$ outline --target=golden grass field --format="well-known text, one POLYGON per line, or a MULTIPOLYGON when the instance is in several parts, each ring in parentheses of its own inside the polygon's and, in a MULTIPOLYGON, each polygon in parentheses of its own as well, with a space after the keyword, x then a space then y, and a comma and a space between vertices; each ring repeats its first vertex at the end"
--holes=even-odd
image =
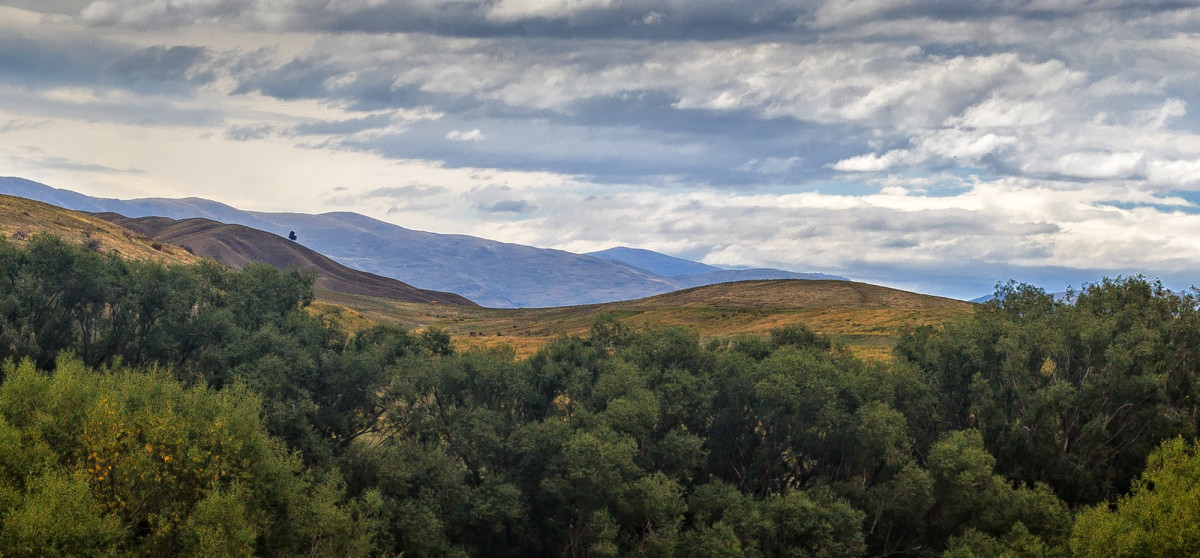
MULTIPOLYGON (((974 304, 849 281, 815 280, 776 280, 728 283, 692 288, 638 300, 580 306, 525 309, 500 309, 424 303, 403 302, 317 289, 317 301, 310 311, 353 332, 379 322, 394 323, 414 330, 433 326, 446 330, 459 348, 508 344, 521 356, 529 356, 559 336, 585 334, 598 316, 607 313, 631 328, 675 326, 690 327, 705 339, 760 335, 778 327, 800 323, 847 346, 860 357, 886 359, 902 330, 922 325, 938 325, 971 315, 974 304)), ((86 244, 103 253, 115 253, 131 259, 147 259, 168 263, 193 263, 201 259, 180 247, 160 242, 86 214, 22 198, 0 195, 0 234, 19 245, 38 232, 53 234, 66 240, 86 244)))
POLYGON ((34 234, 52 234, 70 242, 89 244, 102 253, 117 253, 126 258, 137 260, 151 260, 166 263, 196 263, 202 259, 177 246, 157 242, 147 236, 138 234, 85 213, 67 210, 48 204, 14 196, 0 195, 0 232, 8 241, 21 246, 34 234))
POLYGON ((385 321, 416 329, 432 326, 446 330, 460 347, 511 344, 521 356, 529 355, 558 336, 584 334, 599 314, 610 314, 632 328, 672 326, 690 327, 705 339, 767 334, 773 328, 800 323, 847 346, 860 357, 886 359, 901 331, 922 325, 938 325, 971 315, 974 304, 849 281, 778 280, 728 283, 694 288, 639 300, 582 306, 532 309, 489 309, 402 303, 335 293, 320 293, 319 300, 351 309, 362 319, 385 321))

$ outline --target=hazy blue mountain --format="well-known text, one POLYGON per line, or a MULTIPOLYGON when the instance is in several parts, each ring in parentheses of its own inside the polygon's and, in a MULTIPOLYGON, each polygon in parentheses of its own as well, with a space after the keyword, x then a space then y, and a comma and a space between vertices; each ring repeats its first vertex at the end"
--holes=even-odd
MULTIPOLYGON (((1073 299, 1069 296, 1067 291, 1060 291, 1058 292, 1047 293, 1052 296, 1055 301, 1060 302, 1072 302, 1073 299)), ((990 294, 969 300, 969 302, 982 304, 996 299, 995 294, 990 294)))
POLYGON ((493 241, 470 236, 437 234, 411 230, 355 213, 338 212, 315 215, 288 213, 252 213, 256 218, 274 223, 281 235, 295 230, 299 242, 353 268, 395 278, 418 287, 458 293, 484 306, 501 307, 539 307, 586 304, 643 297, 678 289, 675 284, 654 274, 620 263, 568 252, 493 241))
POLYGON ((689 287, 739 280, 789 278, 812 279, 836 279, 840 277, 773 270, 726 270, 649 251, 629 248, 606 252, 607 258, 500 242, 463 235, 446 235, 412 230, 354 213, 336 212, 317 215, 244 211, 216 202, 199 198, 174 199, 154 198, 123 200, 92 197, 18 178, 0 177, 0 193, 24 197, 75 210, 118 213, 130 218, 156 216, 174 219, 203 218, 228 224, 242 225, 283 236, 294 230, 299 243, 353 269, 396 279, 418 288, 455 293, 488 307, 543 307, 587 304, 635 299, 689 287))
POLYGON ((93 212, 101 212, 108 211, 106 202, 119 200, 96 198, 77 193, 72 191, 53 188, 37 182, 17 177, 0 177, 0 193, 34 200, 73 210, 93 212))
POLYGON ((236 269, 241 269, 253 262, 267 263, 277 268, 310 270, 316 274, 315 286, 320 289, 413 302, 427 302, 474 306, 472 302, 458 294, 416 288, 395 279, 350 268, 285 237, 242 225, 222 223, 204 218, 173 219, 159 216, 132 218, 109 212, 94 214, 99 218, 162 242, 184 247, 194 254, 209 258, 236 269))
POLYGON ((707 273, 682 275, 671 277, 674 282, 685 288, 737 281, 754 280, 789 279, 822 280, 848 280, 843 277, 817 273, 800 273, 768 268, 752 268, 750 269, 739 269, 721 270, 707 273))
POLYGON ((721 271, 722 268, 671 256, 649 250, 626 247, 616 247, 605 250, 586 253, 589 255, 612 261, 621 262, 666 277, 671 277, 690 274, 700 274, 721 271))
MULTIPOLYGON (((147 198, 127 200, 94 197, 16 177, 0 177, 0 193, 27 198, 69 209, 97 213, 113 212, 128 217, 140 217, 155 216, 176 219, 203 218, 229 224, 238 224, 276 233, 268 228, 275 225, 254 217, 252 212, 243 211, 218 202, 196 197, 178 199, 166 198, 147 198)), ((283 231, 284 236, 289 231, 283 231)))
POLYGON ((0 193, 6 193, 78 210, 116 213, 129 217, 159 216, 180 219, 199 217, 230 224, 238 224, 284 236, 295 230, 298 242, 351 268, 397 279, 418 288, 458 293, 481 305, 495 307, 538 307, 585 304, 639 298, 676 290, 678 285, 658 275, 621 263, 573 253, 499 242, 463 235, 446 235, 415 231, 353 213, 338 212, 315 215, 292 213, 249 212, 200 198, 174 199, 149 198, 130 200, 95 198, 21 179, 0 177, 0 193))
POLYGON ((817 273, 800 273, 768 268, 727 269, 667 255, 649 250, 626 247, 618 247, 587 254, 624 263, 668 278, 682 288, 686 288, 728 282, 748 280, 793 279, 846 280, 842 277, 817 273))

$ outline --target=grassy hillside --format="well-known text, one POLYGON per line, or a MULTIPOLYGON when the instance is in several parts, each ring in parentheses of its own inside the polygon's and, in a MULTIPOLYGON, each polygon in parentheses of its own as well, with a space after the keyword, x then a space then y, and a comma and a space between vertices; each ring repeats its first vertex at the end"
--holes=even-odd
POLYGON ((349 268, 298 243, 274 234, 241 225, 233 225, 202 218, 176 220, 164 217, 129 218, 113 213, 101 213, 98 217, 166 243, 187 247, 195 253, 212 259, 235 269, 240 269, 251 263, 267 263, 279 269, 295 268, 314 271, 317 275, 316 284, 318 291, 332 291, 406 301, 474 306, 473 302, 458 294, 416 288, 401 281, 349 268))
POLYGON ((886 359, 899 333, 910 326, 942 324, 971 314, 974 304, 849 281, 778 280, 774 281, 751 281, 704 286, 627 302, 539 309, 503 309, 435 307, 344 295, 330 295, 326 300, 351 308, 366 318, 400 323, 413 328, 434 326, 446 329, 461 346, 513 344, 520 354, 530 354, 559 335, 585 333, 598 315, 611 314, 630 327, 677 325, 691 327, 708 339, 764 333, 777 327, 800 323, 847 345, 859 356, 886 359))
POLYGON ((419 289, 396 280, 350 269, 318 253, 278 236, 238 225, 226 225, 204 219, 179 221, 163 218, 130 219, 114 214, 89 214, 19 197, 0 195, 0 235, 18 245, 24 245, 34 234, 50 234, 74 243, 86 245, 101 253, 115 253, 130 259, 146 259, 167 263, 195 263, 207 257, 237 270, 252 262, 268 263, 282 269, 296 267, 315 270, 318 274, 317 286, 319 299, 332 290, 402 300, 474 306, 472 302, 457 294, 419 289))
POLYGON ((168 263, 197 263, 201 258, 188 252, 180 247, 157 241, 144 234, 139 234, 90 215, 19 197, 0 195, 0 233, 11 242, 22 245, 34 234, 43 233, 55 235, 68 241, 87 245, 102 253, 117 253, 131 259, 147 259, 168 263))

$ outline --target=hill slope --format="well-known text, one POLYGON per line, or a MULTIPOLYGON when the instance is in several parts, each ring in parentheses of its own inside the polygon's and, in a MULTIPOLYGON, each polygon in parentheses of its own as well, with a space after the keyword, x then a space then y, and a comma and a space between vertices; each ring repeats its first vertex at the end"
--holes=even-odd
POLYGON ((31 236, 39 233, 55 235, 69 242, 86 244, 103 253, 116 253, 131 259, 145 259, 173 264, 198 262, 202 259, 179 247, 157 241, 144 234, 138 234, 89 214, 70 210, 46 203, 13 196, 0 195, 0 232, 8 241, 21 244, 31 236))
POLYGON ((351 267, 397 278, 425 287, 459 293, 485 306, 500 307, 541 307, 571 305, 641 297, 673 290, 677 287, 663 278, 631 266, 568 252, 494 241, 463 235, 444 235, 411 230, 354 213, 339 212, 314 215, 287 213, 254 213, 255 217, 276 223, 280 232, 296 231, 301 242, 351 267))
POLYGON ((757 280, 726 283, 697 287, 624 303, 614 303, 613 306, 647 309, 700 306, 707 307, 767 308, 784 309, 925 309, 972 308, 973 304, 957 300, 915 293, 887 287, 842 280, 757 280))
POLYGON ((621 262, 666 277, 690 274, 701 274, 722 271, 722 268, 663 254, 649 250, 626 247, 621 246, 600 251, 590 252, 586 254, 607 260, 621 262))
POLYGON ((629 327, 685 326, 708 338, 727 338, 750 334, 762 334, 778 327, 800 323, 847 345, 860 356, 886 359, 899 334, 907 328, 923 325, 938 325, 972 314, 975 304, 861 283, 833 280, 770 280, 715 284, 629 301, 555 308, 522 309, 458 308, 399 304, 361 297, 339 296, 330 301, 352 308, 373 319, 394 322, 410 327, 438 326, 447 330, 458 342, 466 345, 508 343, 527 355, 561 335, 585 334, 598 315, 613 315, 629 327))
POLYGON ((195 253, 239 270, 251 262, 264 262, 281 269, 297 268, 316 271, 317 275, 316 286, 330 291, 412 302, 430 302, 474 306, 473 302, 457 294, 420 289, 396 280, 348 268, 310 249, 279 236, 241 225, 231 225, 200 218, 178 220, 162 217, 129 218, 115 213, 98 213, 97 217, 163 242, 187 247, 195 253))
MULTIPOLYGON (((463 235, 449 235, 416 231, 353 213, 339 212, 317 215, 242 211, 223 204, 198 198, 121 200, 94 198, 21 179, 0 177, 0 191, 89 211, 107 211, 133 217, 158 216, 180 219, 201 217, 232 224, 239 224, 280 235, 296 230, 298 242, 352 268, 393 278, 417 287, 461 294, 486 307, 550 307, 635 299, 697 285, 729 280, 774 277, 726 270, 707 278, 704 274, 666 277, 626 263, 556 250, 499 242, 463 235)), ((690 270, 703 271, 707 266, 690 270)))
POLYGON ((738 281, 778 279, 833 280, 847 280, 843 277, 817 273, 801 273, 769 268, 725 269, 648 250, 625 247, 617 247, 587 254, 612 261, 624 263, 665 277, 681 289, 691 287, 738 281))

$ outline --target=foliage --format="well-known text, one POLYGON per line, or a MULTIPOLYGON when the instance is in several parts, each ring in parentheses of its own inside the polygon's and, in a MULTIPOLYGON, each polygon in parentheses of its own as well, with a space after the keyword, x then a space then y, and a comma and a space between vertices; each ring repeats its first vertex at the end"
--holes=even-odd
POLYGON ((918 329, 900 342, 896 354, 917 366, 936 398, 937 420, 929 425, 932 434, 947 429, 977 428, 982 434, 988 451, 997 458, 997 468, 1003 474, 1026 483, 1044 482, 1069 504, 1090 504, 1112 499, 1127 490, 1153 448, 1174 435, 1195 436, 1200 414, 1197 404, 1197 364, 1193 356, 1200 348, 1200 314, 1196 292, 1172 293, 1140 277, 1097 282, 1062 303, 1033 287, 1011 284, 998 288, 997 297, 969 321, 940 332, 918 329))
POLYGON ((6 459, 0 478, 6 512, 0 536, 6 555, 41 555, 51 550, 62 555, 128 553, 158 555, 221 553, 286 555, 313 552, 319 555, 366 554, 366 535, 355 528, 353 515, 341 501, 341 492, 324 490, 322 482, 303 471, 298 460, 261 428, 258 401, 244 389, 232 388, 214 392, 204 388, 187 389, 170 378, 118 369, 96 374, 73 359, 63 359, 52 376, 37 372, 29 361, 8 369, 0 393, 0 428, 11 456, 18 456, 23 462, 6 459))
POLYGON ((735 340, 709 341, 684 328, 636 329, 603 315, 586 337, 561 337, 525 360, 505 346, 457 351, 446 332, 356 324, 350 332, 329 308, 310 312, 312 276, 255 265, 237 273, 211 264, 174 266, 122 260, 38 236, 21 249, 0 242, 0 357, 9 360, 0 388, 0 540, 4 555, 244 555, 577 556, 1064 556, 1112 549, 1186 544, 1198 512, 1177 501, 1193 501, 1196 370, 1192 357, 1200 340, 1196 293, 1172 293, 1139 277, 1091 284, 1064 304, 1027 285, 1001 285, 997 301, 942 331, 921 327, 903 336, 892 363, 861 361, 829 339, 797 325, 735 340), (1073 528, 1071 507, 1094 505, 1073 528), (1133 487, 1112 514, 1103 506, 1133 487))
POLYGON ((1200 445, 1175 438, 1166 442, 1151 454, 1145 471, 1135 483, 1130 494, 1124 496, 1113 506, 1100 505, 1088 509, 1078 520, 1071 543, 1076 555, 1082 557, 1106 556, 1117 557, 1158 557, 1194 555, 1200 546, 1200 468, 1200 445))

